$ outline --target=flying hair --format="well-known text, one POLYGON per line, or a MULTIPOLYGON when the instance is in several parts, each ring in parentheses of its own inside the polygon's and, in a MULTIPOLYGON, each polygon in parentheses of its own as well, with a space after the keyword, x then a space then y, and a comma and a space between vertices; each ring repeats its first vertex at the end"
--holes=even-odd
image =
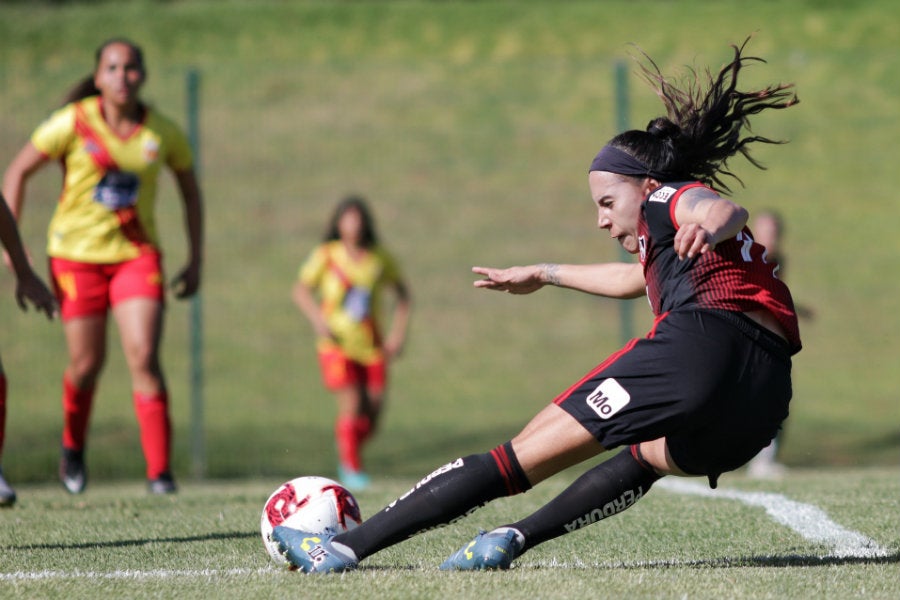
POLYGON ((642 76, 654 89, 666 108, 667 116, 652 119, 644 131, 631 129, 616 136, 607 144, 626 152, 648 167, 650 171, 671 174, 671 180, 698 180, 724 191, 730 191, 723 178, 732 178, 742 185, 741 179, 730 170, 728 160, 739 153, 758 169, 766 168, 749 153, 749 146, 754 143, 781 144, 786 142, 757 135, 745 135, 743 130, 751 131, 749 117, 768 109, 785 109, 800 102, 793 90, 794 84, 774 84, 758 90, 738 91, 738 76, 742 68, 751 63, 766 63, 761 57, 743 55, 750 36, 740 46, 732 45, 734 53, 731 61, 714 74, 708 69, 700 73, 689 67, 689 76, 679 83, 664 76, 655 62, 645 52, 640 51, 644 60, 639 62, 642 76))

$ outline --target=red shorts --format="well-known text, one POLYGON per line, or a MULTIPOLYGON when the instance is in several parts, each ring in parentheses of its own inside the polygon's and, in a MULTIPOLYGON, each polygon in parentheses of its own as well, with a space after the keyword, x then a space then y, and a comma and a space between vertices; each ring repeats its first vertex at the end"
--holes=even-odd
POLYGON ((334 391, 344 388, 362 384, 370 393, 379 395, 384 392, 386 379, 386 364, 383 358, 371 364, 362 364, 348 358, 339 349, 331 349, 318 352, 323 381, 327 389, 334 391))
POLYGON ((50 257, 50 267, 53 287, 60 305, 61 319, 65 320, 77 317, 96 315, 105 315, 110 307, 130 298, 143 297, 164 301, 164 281, 162 271, 160 253, 150 253, 134 259, 118 263, 88 263, 50 257))

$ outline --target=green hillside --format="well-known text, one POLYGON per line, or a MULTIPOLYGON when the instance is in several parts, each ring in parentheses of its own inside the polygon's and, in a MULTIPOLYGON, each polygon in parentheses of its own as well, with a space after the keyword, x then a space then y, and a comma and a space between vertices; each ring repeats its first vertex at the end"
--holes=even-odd
MULTIPOLYGON (((535 411, 622 344, 619 303, 552 289, 527 298, 472 290, 471 265, 617 260, 618 246, 596 229, 585 176, 592 155, 616 131, 614 69, 640 46, 668 73, 721 65, 730 58, 728 45, 754 34, 750 50, 769 61, 746 70, 745 86, 795 81, 801 104, 754 120, 754 132, 791 143, 757 150, 766 172, 736 160, 733 165, 746 187, 734 186, 733 198, 750 208, 777 207, 788 221, 789 282, 797 300, 814 308, 816 318, 801 323, 805 349, 795 360, 795 401, 786 434, 783 459, 792 467, 899 463, 900 417, 895 264, 900 253, 894 185, 900 127, 900 6, 896 2, 615 0, 606 2, 204 2, 0 3, 0 164, 5 166, 73 82, 91 71, 94 49, 107 37, 127 35, 143 46, 150 71, 144 98, 184 123, 186 72, 195 68, 201 77, 201 176, 208 209, 208 253, 203 292, 206 444, 209 476, 331 474, 333 402, 320 385, 309 328, 289 299, 298 265, 318 239, 333 204, 347 192, 361 192, 371 199, 384 240, 403 263, 413 287, 415 310, 409 351, 395 366, 386 425, 367 456, 374 472, 413 477, 455 454, 486 449, 512 436, 535 411)), ((0 280, 0 351, 10 382, 8 431, 3 466, 11 482, 54 478, 60 427, 59 387, 65 356, 60 326, 17 312, 8 275, 0 280)), ((138 478, 143 473, 127 377, 113 326, 109 360, 95 405, 89 460, 92 476, 138 478)), ((189 472, 188 305, 171 300, 163 355, 175 407, 177 472, 189 472)), ((44 265, 44 232, 59 188, 59 170, 48 167, 30 186, 23 230, 36 264, 44 265)), ((185 248, 180 204, 168 179, 158 200, 169 274, 179 269, 185 248)), ((628 80, 631 124, 639 128, 662 110, 654 94, 633 74, 628 80)), ((643 300, 633 302, 634 334, 643 334, 651 317, 643 300)))

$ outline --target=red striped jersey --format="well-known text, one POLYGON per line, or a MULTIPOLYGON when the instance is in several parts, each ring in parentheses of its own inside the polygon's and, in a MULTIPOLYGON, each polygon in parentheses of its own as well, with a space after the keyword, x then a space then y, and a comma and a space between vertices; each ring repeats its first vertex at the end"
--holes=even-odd
POLYGON ((686 190, 704 185, 698 182, 668 183, 651 192, 643 203, 638 228, 640 257, 647 285, 647 295, 654 314, 658 315, 680 308, 703 308, 742 312, 766 310, 773 314, 785 330, 793 352, 800 351, 801 345, 798 322, 791 294, 786 284, 776 277, 779 265, 768 258, 764 247, 754 242, 750 229, 745 226, 737 236, 720 242, 713 251, 698 255, 693 259, 679 260, 674 248, 674 238, 679 226, 675 218, 675 205, 686 190))

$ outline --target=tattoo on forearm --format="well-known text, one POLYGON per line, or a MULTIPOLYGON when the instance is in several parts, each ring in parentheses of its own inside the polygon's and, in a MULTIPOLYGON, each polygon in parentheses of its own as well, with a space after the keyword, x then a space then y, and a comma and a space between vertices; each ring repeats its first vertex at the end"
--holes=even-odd
POLYGON ((540 266, 544 275, 546 282, 557 287, 560 283, 559 274, 558 275, 559 266, 558 264, 550 263, 541 263, 540 266))

